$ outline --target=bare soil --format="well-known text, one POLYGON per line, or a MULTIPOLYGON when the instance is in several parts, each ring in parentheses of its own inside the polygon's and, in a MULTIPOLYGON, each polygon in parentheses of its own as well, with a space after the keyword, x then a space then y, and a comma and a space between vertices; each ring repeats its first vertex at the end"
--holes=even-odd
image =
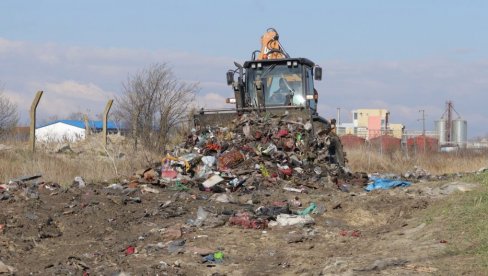
POLYGON ((154 186, 160 193, 142 193, 140 188, 121 190, 106 189, 107 184, 92 184, 82 189, 74 188, 50 190, 41 185, 38 199, 26 199, 19 190, 11 199, 0 201, 0 224, 4 225, 0 235, 0 261, 16 269, 15 275, 110 275, 422 275, 477 274, 468 270, 455 272, 457 257, 446 253, 447 242, 442 225, 425 222, 421 213, 434 202, 443 199, 424 192, 430 187, 440 186, 440 183, 421 183, 408 188, 366 193, 356 186, 349 194, 327 185, 305 194, 285 191, 278 185, 247 194, 236 192, 231 194, 239 203, 222 203, 209 200, 211 193, 200 191, 195 187, 185 192, 154 186), (230 214, 244 210, 254 210, 260 206, 270 206, 273 202, 294 199, 297 195, 304 207, 291 207, 292 210, 301 210, 312 202, 316 203, 323 211, 312 215, 316 224, 309 226, 270 227, 265 229, 247 229, 227 223, 230 214), (191 226, 191 220, 196 219, 199 205, 211 213, 210 219, 200 227, 191 226), (201 254, 222 250, 224 256, 223 263, 203 263, 201 254), (136 248, 132 255, 129 246, 136 248), (184 246, 174 246, 178 242, 184 246))

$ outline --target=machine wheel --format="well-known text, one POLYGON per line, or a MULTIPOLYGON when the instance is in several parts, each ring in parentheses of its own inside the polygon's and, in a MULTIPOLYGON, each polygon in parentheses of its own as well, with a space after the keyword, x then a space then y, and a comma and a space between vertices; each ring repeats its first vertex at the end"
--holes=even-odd
POLYGON ((342 167, 346 166, 345 165, 345 158, 343 150, 343 147, 339 137, 334 133, 330 132, 332 133, 329 133, 330 142, 329 151, 329 155, 334 157, 335 162, 342 167))

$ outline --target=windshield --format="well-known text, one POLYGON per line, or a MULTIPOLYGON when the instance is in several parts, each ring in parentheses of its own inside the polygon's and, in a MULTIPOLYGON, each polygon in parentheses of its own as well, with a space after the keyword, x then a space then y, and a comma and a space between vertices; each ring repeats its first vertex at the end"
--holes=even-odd
POLYGON ((257 106, 256 88, 254 82, 257 79, 261 79, 263 87, 265 106, 281 106, 285 105, 304 106, 306 101, 303 91, 302 74, 302 66, 300 65, 296 67, 289 67, 285 64, 279 65, 273 64, 260 69, 248 70, 247 81, 248 88, 251 104, 253 106, 257 106))

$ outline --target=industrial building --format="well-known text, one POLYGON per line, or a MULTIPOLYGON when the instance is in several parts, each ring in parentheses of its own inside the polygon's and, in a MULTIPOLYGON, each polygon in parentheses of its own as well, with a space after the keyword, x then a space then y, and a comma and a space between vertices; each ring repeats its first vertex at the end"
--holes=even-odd
POLYGON ((425 117, 422 117, 424 124, 422 131, 406 131, 403 124, 389 123, 390 112, 386 109, 358 109, 352 111, 352 123, 339 123, 337 127, 337 132, 346 147, 354 147, 363 145, 367 142, 371 145, 380 145, 382 149, 392 150, 401 148, 409 152, 451 151, 470 147, 467 140, 467 121, 461 118, 461 117, 454 108, 452 101, 446 102, 446 110, 439 120, 435 121, 435 131, 425 131, 425 117))
MULTIPOLYGON (((87 128, 94 133, 101 132, 103 127, 102 121, 89 121, 87 126, 84 121, 74 120, 59 120, 47 124, 43 126, 36 128, 36 140, 44 142, 72 142, 80 140, 85 139, 87 135, 87 128)), ((117 133, 118 130, 115 123, 111 122, 107 122, 107 133, 117 133)))
POLYGON ((449 151, 454 149, 459 148, 463 149, 467 147, 467 121, 461 118, 461 117, 454 108, 452 102, 448 101, 446 104, 446 109, 444 113, 439 120, 435 121, 435 126, 436 132, 438 136, 439 141, 439 145, 442 151, 449 151), (454 114, 456 114, 458 118, 453 119, 454 114))
POLYGON ((352 123, 342 123, 338 125, 337 130, 339 135, 352 134, 368 140, 384 135, 390 135, 400 139, 402 137, 404 129, 404 124, 390 123, 389 120, 390 112, 386 109, 358 109, 352 111, 352 123))

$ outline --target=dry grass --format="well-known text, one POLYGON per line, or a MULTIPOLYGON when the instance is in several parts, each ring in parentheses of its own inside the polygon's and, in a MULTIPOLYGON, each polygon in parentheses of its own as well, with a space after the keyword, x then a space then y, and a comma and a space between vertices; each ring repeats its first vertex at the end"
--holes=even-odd
MULTIPOLYGON (((44 180, 67 184, 71 183, 75 176, 82 176, 89 182, 111 181, 115 179, 121 179, 131 175, 138 169, 149 167, 161 157, 156 151, 139 150, 134 152, 128 140, 115 136, 110 138, 112 142, 107 148, 103 147, 100 137, 95 136, 87 140, 71 145, 74 153, 65 153, 61 154, 53 152, 55 145, 43 145, 34 156, 27 150, 27 144, 21 143, 9 144, 15 149, 0 151, 0 182, 6 182, 10 179, 25 175, 42 174, 44 180)), ((413 170, 416 166, 424 169, 433 174, 438 174, 476 171, 481 168, 488 166, 488 154, 484 152, 435 153, 407 155, 400 151, 389 153, 381 153, 372 148, 358 148, 356 149, 346 149, 349 166, 352 171, 402 173, 413 170)))
POLYGON ((358 148, 354 149, 346 149, 349 166, 352 171, 379 172, 403 173, 408 171, 412 171, 415 167, 419 167, 433 174, 446 174, 462 172, 472 172, 484 167, 488 167, 488 156, 487 152, 480 152, 466 151, 451 153, 442 153, 438 152, 413 154, 407 154, 401 151, 382 153, 373 148, 358 148))
POLYGON ((157 154, 147 151, 140 150, 136 152, 125 142, 112 143, 106 149, 100 142, 99 136, 92 139, 71 145, 73 152, 59 153, 54 152, 54 145, 39 145, 39 148, 34 155, 28 150, 27 144, 23 143, 10 144, 14 149, 0 151, 0 183, 22 176, 40 174, 44 175, 42 180, 56 182, 63 185, 67 185, 71 183, 75 176, 81 176, 89 183, 119 180, 127 177, 133 174, 136 170, 150 166, 160 158, 157 154))

